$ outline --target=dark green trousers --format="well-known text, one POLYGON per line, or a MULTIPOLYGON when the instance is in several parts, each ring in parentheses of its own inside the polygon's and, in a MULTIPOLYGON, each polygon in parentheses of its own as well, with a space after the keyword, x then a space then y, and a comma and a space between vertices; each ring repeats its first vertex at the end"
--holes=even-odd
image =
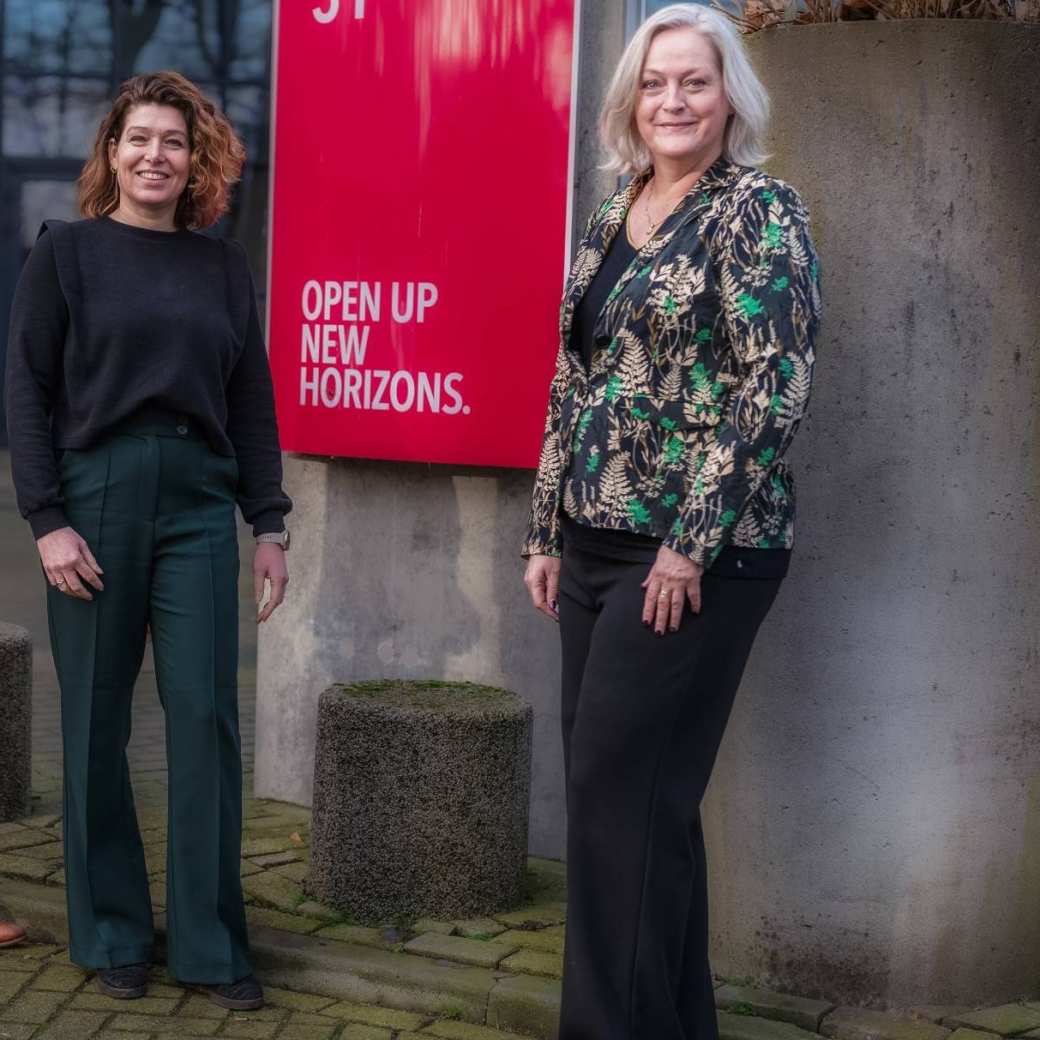
POLYGON ((129 424, 88 451, 66 451, 61 458, 62 489, 70 522, 89 545, 103 570, 104 589, 89 604, 49 589, 50 632, 61 692, 64 757, 64 838, 71 960, 86 968, 114 967, 151 959, 153 932, 148 882, 126 755, 131 728, 131 698, 143 657, 147 627, 151 629, 157 684, 165 715, 169 787, 167 873, 168 966, 171 976, 184 982, 229 983, 249 973, 246 926, 240 880, 241 768, 237 707, 237 592, 238 558, 235 517, 236 461, 214 454, 186 421, 170 419, 129 424))

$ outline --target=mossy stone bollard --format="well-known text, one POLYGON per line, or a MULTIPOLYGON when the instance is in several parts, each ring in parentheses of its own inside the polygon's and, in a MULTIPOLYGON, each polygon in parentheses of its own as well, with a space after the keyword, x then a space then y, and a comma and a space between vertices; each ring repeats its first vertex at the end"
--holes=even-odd
POLYGON ((365 921, 386 921, 398 916, 475 917, 514 907, 522 900, 527 849, 532 709, 511 692, 465 683, 406 681, 377 681, 327 688, 319 699, 310 870, 306 888, 312 897, 365 921))
POLYGON ((32 646, 30 632, 19 626, 0 622, 0 824, 29 814, 31 794, 32 646))

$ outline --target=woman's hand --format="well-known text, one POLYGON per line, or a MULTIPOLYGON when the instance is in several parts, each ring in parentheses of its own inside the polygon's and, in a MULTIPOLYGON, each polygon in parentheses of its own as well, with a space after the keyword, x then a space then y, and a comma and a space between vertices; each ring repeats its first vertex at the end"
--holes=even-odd
POLYGON ((659 549, 657 558, 642 586, 646 591, 642 616, 644 625, 652 626, 658 635, 663 635, 666 629, 674 632, 678 630, 685 602, 687 598, 694 614, 701 612, 700 583, 704 568, 688 558, 662 545, 659 549))
POLYGON ((558 557, 543 555, 533 555, 529 557, 524 577, 524 581, 536 609, 544 613, 555 621, 559 621, 558 608, 558 596, 561 561, 558 557))
POLYGON ((103 572, 85 541, 69 526, 51 532, 39 538, 36 542, 45 574, 49 583, 63 593, 87 601, 92 601, 93 597, 86 585, 100 591, 104 589, 100 576, 103 572))
POLYGON ((272 542, 257 543, 253 564, 254 590, 258 612, 257 622, 262 623, 268 619, 274 611, 283 601, 287 584, 289 580, 284 550, 279 544, 272 542), (270 581, 270 594, 261 608, 265 592, 265 584, 270 581))

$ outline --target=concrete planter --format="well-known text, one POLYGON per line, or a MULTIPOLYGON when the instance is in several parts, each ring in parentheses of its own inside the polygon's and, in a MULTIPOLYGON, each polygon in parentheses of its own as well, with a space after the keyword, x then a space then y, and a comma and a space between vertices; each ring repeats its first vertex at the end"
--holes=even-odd
POLYGON ((376 924, 399 917, 475 918, 515 908, 522 901, 527 852, 531 751, 531 708, 510 692, 472 684, 391 680, 330 687, 320 697, 316 746, 311 861, 306 891, 314 898, 376 924))
POLYGON ((772 171, 795 184, 810 203, 823 264, 826 316, 812 413, 794 447, 800 516, 795 566, 757 646, 717 768, 706 813, 712 882, 714 968, 728 975, 750 975, 781 990, 856 1004, 993 1003, 1040 993, 1040 677, 1038 662, 1040 547, 1040 237, 1036 225, 1040 157, 1040 27, 1008 23, 910 21, 783 28, 751 37, 752 57, 775 99, 772 171))

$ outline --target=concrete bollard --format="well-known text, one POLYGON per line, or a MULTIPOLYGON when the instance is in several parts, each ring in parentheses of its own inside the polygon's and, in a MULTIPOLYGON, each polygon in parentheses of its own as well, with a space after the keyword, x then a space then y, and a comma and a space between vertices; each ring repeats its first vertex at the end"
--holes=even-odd
POLYGON ((22 627, 0 622, 0 824, 29 814, 31 791, 32 647, 30 633, 22 627))
POLYGON ((480 916, 517 906, 522 899, 527 849, 532 710, 513 693, 473 684, 390 680, 329 687, 320 697, 315 767, 311 867, 306 889, 313 898, 375 923, 403 915, 455 918, 480 916))

